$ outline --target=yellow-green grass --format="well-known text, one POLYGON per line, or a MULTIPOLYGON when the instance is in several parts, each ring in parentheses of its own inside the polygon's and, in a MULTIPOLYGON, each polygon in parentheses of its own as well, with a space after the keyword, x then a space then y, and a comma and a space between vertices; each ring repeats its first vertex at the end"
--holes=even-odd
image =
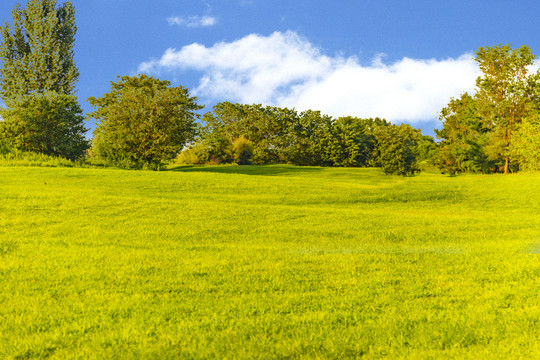
POLYGON ((468 175, 453 177, 430 173, 408 178, 386 176, 376 169, 305 168, 284 166, 179 167, 163 172, 141 172, 107 169, 0 167, 0 359, 48 359, 307 358, 540 358, 540 259, 535 253, 540 252, 540 173, 486 176, 468 175))

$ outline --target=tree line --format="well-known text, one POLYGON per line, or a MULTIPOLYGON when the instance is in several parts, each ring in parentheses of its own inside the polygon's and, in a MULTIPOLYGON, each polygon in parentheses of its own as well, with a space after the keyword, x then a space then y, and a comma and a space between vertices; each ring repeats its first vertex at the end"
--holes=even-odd
POLYGON ((0 152, 10 148, 72 159, 78 159, 126 168, 140 169, 145 168, 158 169, 166 162, 175 159, 180 163, 201 164, 212 163, 267 164, 286 163, 298 165, 327 166, 381 167, 388 174, 410 175, 419 171, 419 161, 428 161, 447 173, 468 172, 507 172, 521 170, 538 170, 540 165, 540 74, 528 72, 536 57, 526 45, 514 50, 510 45, 480 48, 475 56, 483 75, 477 79, 477 91, 473 96, 466 93, 453 100, 439 113, 443 128, 436 131, 439 143, 407 124, 395 125, 383 119, 363 119, 351 116, 335 118, 310 110, 299 112, 293 109, 259 105, 219 103, 201 117, 199 113, 203 107, 188 89, 148 75, 122 76, 111 82, 110 90, 101 96, 87 99, 95 110, 85 116, 74 93, 79 74, 75 64, 73 51, 76 28, 74 7, 69 1, 57 6, 56 0, 30 0, 23 9, 19 4, 12 11, 12 23, 1 26, 0 56, 4 65, 0 70, 0 96, 6 107, 0 110, 0 152), (84 118, 97 122, 92 141, 85 139, 84 118))
POLYGON ((301 112, 291 109, 258 105, 234 104, 226 101, 213 106, 213 110, 204 114, 202 127, 194 144, 182 152, 178 158, 179 162, 198 164, 213 163, 264 164, 286 163, 302 166, 330 166, 357 167, 380 166, 387 173, 406 175, 419 171, 418 160, 429 158, 429 151, 434 148, 433 139, 422 135, 420 131, 406 124, 394 125, 381 118, 365 119, 348 116, 335 119, 318 111, 309 110, 301 112))

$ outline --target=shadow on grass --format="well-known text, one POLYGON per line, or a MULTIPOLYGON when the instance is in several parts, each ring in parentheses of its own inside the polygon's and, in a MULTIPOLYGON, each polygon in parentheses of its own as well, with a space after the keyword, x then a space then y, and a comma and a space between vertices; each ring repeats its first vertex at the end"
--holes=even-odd
POLYGON ((168 169, 167 171, 184 172, 204 172, 229 174, 257 175, 262 176, 283 176, 305 174, 310 174, 324 170, 323 168, 317 167, 303 167, 288 165, 266 165, 262 166, 252 165, 232 166, 210 165, 184 165, 182 166, 176 166, 168 169))

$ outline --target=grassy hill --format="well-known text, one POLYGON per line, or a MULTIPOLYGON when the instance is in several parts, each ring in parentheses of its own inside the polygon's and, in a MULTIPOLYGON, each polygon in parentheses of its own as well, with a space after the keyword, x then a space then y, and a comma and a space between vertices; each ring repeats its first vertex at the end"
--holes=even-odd
POLYGON ((178 167, 165 172, 140 172, 105 169, 0 167, 0 358, 14 359, 127 358, 342 358, 347 357, 388 358, 531 358, 540 356, 540 258, 540 173, 449 177, 437 174, 424 174, 409 178, 386 176, 376 169, 310 168, 282 166, 232 167, 178 167))

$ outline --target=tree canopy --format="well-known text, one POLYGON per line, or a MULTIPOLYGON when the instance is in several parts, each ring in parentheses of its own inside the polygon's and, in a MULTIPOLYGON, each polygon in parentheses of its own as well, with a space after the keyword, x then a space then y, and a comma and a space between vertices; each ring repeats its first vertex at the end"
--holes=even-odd
POLYGON ((12 11, 13 25, 7 23, 0 27, 2 38, 0 45, 0 56, 2 60, 3 66, 0 70, 0 95, 8 106, 10 100, 30 93, 50 91, 65 94, 73 94, 79 73, 75 65, 73 49, 77 28, 75 24, 75 9, 69 1, 57 7, 56 0, 30 0, 24 9, 18 4, 12 11))
POLYGON ((17 148, 27 151, 42 153, 48 155, 65 157, 72 160, 80 157, 89 146, 83 134, 86 130, 83 125, 84 117, 81 109, 76 99, 73 95, 60 94, 55 92, 45 92, 26 95, 11 103, 10 107, 0 112, 4 120, 0 125, 0 139, 6 139, 5 143, 17 148))
POLYGON ((363 119, 349 116, 335 119, 318 111, 308 110, 301 112, 291 109, 258 105, 235 104, 224 101, 214 106, 212 110, 203 115, 204 125, 195 144, 182 152, 178 160, 185 163, 247 163, 238 157, 238 143, 248 144, 250 163, 259 164, 286 163, 303 166, 353 166, 357 167, 376 166, 386 166, 385 171, 390 174, 411 175, 418 171, 417 160, 421 152, 419 145, 424 144, 426 148, 434 147, 433 141, 429 142, 420 135, 420 131, 407 126, 397 126, 379 118, 371 119, 363 119), (391 142, 394 135, 399 137, 397 142, 391 142))
POLYGON ((87 100, 96 110, 88 114, 88 118, 94 118, 97 122, 91 149, 92 155, 102 159, 109 164, 127 168, 159 168, 162 162, 174 158, 183 147, 195 137, 197 128, 195 120, 200 116, 194 111, 204 108, 196 103, 197 98, 189 95, 188 89, 181 87, 172 87, 170 81, 163 81, 147 75, 119 77, 116 82, 111 82, 111 90, 99 98, 91 97, 87 100))

